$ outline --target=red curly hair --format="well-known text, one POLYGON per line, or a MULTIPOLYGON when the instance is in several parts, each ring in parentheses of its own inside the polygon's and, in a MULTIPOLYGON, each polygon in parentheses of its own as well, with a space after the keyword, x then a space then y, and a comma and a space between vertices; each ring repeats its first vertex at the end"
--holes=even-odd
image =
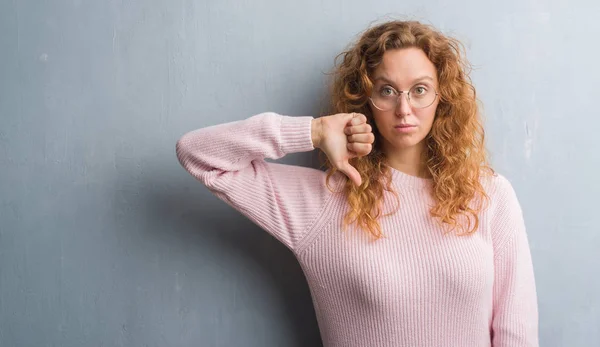
MULTIPOLYGON (((358 188, 348 179, 343 187, 350 209, 344 218, 344 225, 355 223, 377 239, 383 236, 378 220, 382 213, 381 209, 385 190, 392 192, 400 204, 398 194, 392 189, 391 170, 385 163, 386 157, 382 151, 380 138, 368 101, 373 88, 372 75, 387 50, 416 47, 423 51, 436 68, 439 82, 439 101, 431 131, 426 137, 425 163, 433 183, 431 193, 436 204, 429 212, 447 231, 455 231, 460 235, 470 234, 476 231, 480 223, 478 214, 483 207, 482 202, 489 199, 480 181, 482 175, 494 172, 489 165, 484 144, 484 131, 478 108, 476 93, 469 77, 470 66, 463 53, 465 47, 457 40, 441 33, 431 26, 415 21, 389 21, 367 29, 358 40, 345 51, 336 56, 332 87, 332 113, 361 113, 366 115, 376 137, 373 149, 369 155, 351 159, 350 163, 359 171, 363 182, 358 188)), ((325 157, 325 165, 328 169, 327 180, 328 187, 331 176, 337 171, 325 157)))

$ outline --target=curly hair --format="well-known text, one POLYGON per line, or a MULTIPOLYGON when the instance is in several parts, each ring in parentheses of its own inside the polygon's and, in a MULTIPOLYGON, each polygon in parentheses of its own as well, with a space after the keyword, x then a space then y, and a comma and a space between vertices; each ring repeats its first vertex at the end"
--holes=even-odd
MULTIPOLYGON (((332 112, 337 113, 360 113, 365 114, 376 138, 370 155, 351 159, 350 163, 359 171, 363 183, 357 187, 348 179, 342 188, 350 207, 344 219, 344 226, 354 223, 378 239, 384 236, 378 221, 381 211, 385 189, 393 194, 400 205, 398 193, 393 190, 391 169, 385 165, 386 157, 382 150, 378 131, 368 101, 373 88, 372 75, 387 50, 416 47, 423 51, 436 68, 439 84, 439 101, 431 131, 425 138, 427 150, 423 152, 426 168, 432 178, 431 195, 436 203, 429 212, 447 232, 456 231, 458 235, 466 235, 476 232, 480 222, 478 214, 483 207, 482 202, 489 199, 480 180, 485 173, 495 173, 488 163, 484 142, 484 131, 478 108, 476 93, 469 76, 472 67, 465 58, 463 46, 457 39, 444 35, 431 26, 415 21, 401 21, 393 20, 367 29, 356 42, 336 57, 331 90, 332 112)), ((327 186, 332 175, 337 171, 326 157, 323 164, 328 168, 327 186)))

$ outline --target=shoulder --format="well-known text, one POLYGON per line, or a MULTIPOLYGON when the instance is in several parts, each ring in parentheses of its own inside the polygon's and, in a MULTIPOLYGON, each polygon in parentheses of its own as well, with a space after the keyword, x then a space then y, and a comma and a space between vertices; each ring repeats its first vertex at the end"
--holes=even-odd
POLYGON ((484 189, 488 195, 493 205, 498 204, 505 203, 517 200, 516 192, 512 184, 508 178, 501 174, 496 172, 486 174, 481 178, 481 182, 484 189))
POLYGON ((499 173, 495 173, 485 178, 485 182, 490 200, 490 223, 492 235, 496 248, 502 248, 504 244, 518 235, 524 233, 525 227, 523 212, 515 190, 508 178, 499 173))
POLYGON ((492 226, 496 228, 501 224, 506 223, 510 220, 513 221, 519 221, 523 219, 523 212, 516 192, 512 184, 508 178, 500 173, 495 172, 488 174, 482 178, 482 184, 489 199, 488 212, 492 222, 492 226))

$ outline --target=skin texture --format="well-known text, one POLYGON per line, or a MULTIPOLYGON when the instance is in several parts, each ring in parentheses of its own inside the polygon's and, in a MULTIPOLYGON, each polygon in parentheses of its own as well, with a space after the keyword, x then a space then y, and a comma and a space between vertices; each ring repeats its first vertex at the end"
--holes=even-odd
MULTIPOLYGON (((426 147, 424 140, 431 130, 439 100, 437 97, 431 106, 423 108, 415 108, 409 102, 406 94, 402 94, 395 109, 383 111, 371 106, 375 123, 381 136, 382 147, 390 166, 395 169, 414 176, 427 176, 421 156, 426 147), (400 132, 394 127, 403 124, 415 125, 408 132, 400 132)), ((322 149, 335 167, 346 175, 357 185, 361 185, 361 177, 357 170, 349 164, 349 159, 359 156, 364 156, 370 153, 375 137, 365 115, 357 113, 340 113, 313 120, 312 135, 314 147, 322 149)), ((382 62, 373 73, 374 93, 386 88, 386 92, 397 93, 421 86, 437 88, 438 84, 436 68, 423 51, 416 47, 385 51, 382 62)))
MULTIPOLYGON (((424 166, 421 156, 426 147, 424 140, 431 130, 439 100, 438 96, 432 105, 424 108, 414 108, 408 101, 406 94, 402 94, 396 108, 388 111, 382 111, 370 104, 376 126, 382 137, 377 140, 382 142, 382 148, 388 159, 390 166, 398 170, 414 176, 424 176, 424 166), (409 124, 417 126, 406 133, 398 132, 394 127, 401 124, 409 124)), ((374 93, 387 85, 397 91, 407 91, 416 84, 423 81, 437 89, 438 85, 436 68, 420 48, 406 48, 386 51, 383 56, 382 62, 375 70, 372 77, 374 84, 374 93), (421 77, 429 77, 429 79, 421 79, 421 77), (384 77, 387 81, 379 79, 384 77)))

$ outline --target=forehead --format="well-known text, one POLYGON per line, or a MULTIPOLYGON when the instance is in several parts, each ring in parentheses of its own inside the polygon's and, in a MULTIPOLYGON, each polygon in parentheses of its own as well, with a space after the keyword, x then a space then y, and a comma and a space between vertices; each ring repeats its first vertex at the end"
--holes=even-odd
POLYGON ((419 78, 426 76, 431 77, 437 84, 437 73, 436 68, 421 49, 412 47, 400 49, 389 50, 384 53, 382 61, 375 71, 373 78, 384 77, 401 85, 410 83, 419 78))

